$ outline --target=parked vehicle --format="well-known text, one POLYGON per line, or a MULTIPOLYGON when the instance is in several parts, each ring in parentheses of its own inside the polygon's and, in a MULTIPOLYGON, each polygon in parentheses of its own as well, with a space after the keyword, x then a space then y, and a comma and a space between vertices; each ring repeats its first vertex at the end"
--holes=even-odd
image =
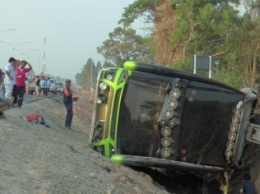
POLYGON ((56 91, 59 92, 63 92, 65 85, 64 83, 60 82, 56 83, 55 82, 56 91))
POLYGON ((96 95, 96 101, 94 111, 90 144, 93 149, 115 162, 131 166, 158 167, 195 173, 201 176, 214 176, 218 173, 229 172, 234 169, 243 168, 249 155, 245 152, 249 142, 260 144, 260 127, 257 123, 253 123, 254 115, 258 94, 251 89, 245 89, 241 91, 224 84, 208 78, 183 71, 176 70, 153 65, 131 62, 126 62, 123 68, 109 68, 103 69, 99 72, 96 95))
POLYGON ((61 82, 58 82, 54 83, 51 87, 51 92, 55 93, 55 94, 59 92, 63 92, 65 85, 65 84, 61 82))
POLYGON ((30 95, 31 94, 32 95, 35 91, 36 85, 33 79, 27 79, 25 83, 26 83, 26 87, 28 87, 28 91, 30 95))
POLYGON ((34 81, 34 78, 35 74, 34 70, 29 71, 31 72, 26 73, 26 86, 28 86, 29 94, 33 94, 35 91, 36 85, 34 81))
POLYGON ((56 80, 52 79, 50 79, 51 84, 50 88, 50 92, 55 93, 56 91, 55 90, 55 86, 56 80))

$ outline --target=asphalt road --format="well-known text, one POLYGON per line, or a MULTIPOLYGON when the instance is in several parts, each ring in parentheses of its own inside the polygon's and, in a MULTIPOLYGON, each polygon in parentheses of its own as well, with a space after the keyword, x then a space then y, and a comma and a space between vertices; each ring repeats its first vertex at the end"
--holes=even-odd
POLYGON ((51 93, 47 96, 45 96, 41 97, 43 96, 29 95, 25 95, 24 98, 24 103, 30 103, 42 100, 48 98, 53 98, 57 100, 57 101, 62 103, 62 95, 60 94, 53 94, 51 93))

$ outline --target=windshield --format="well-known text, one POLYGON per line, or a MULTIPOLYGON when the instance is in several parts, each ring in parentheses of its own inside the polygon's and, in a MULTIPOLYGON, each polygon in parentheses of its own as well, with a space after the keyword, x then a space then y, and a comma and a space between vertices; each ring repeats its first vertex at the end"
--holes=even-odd
MULTIPOLYGON (((225 165, 225 158, 221 156, 225 150, 228 137, 230 122, 231 124, 234 108, 239 101, 244 99, 244 95, 238 92, 212 85, 194 81, 190 81, 185 90, 183 104, 179 104, 181 108, 175 111, 180 112, 180 123, 179 130, 175 129, 175 150, 180 149, 186 150, 187 161, 195 163, 212 164, 218 164, 225 165)), ((119 154, 142 156, 160 157, 161 133, 159 133, 158 119, 161 115, 162 108, 167 101, 166 99, 168 86, 174 78, 167 77, 141 72, 134 72, 131 77, 127 80, 122 97, 117 137, 118 141, 119 154)), ((181 156, 176 154, 174 157, 179 161, 181 156)))
POLYGON ((63 83, 56 83, 55 85, 58 87, 63 87, 63 83))
POLYGON ((144 156, 154 156, 158 148, 158 120, 160 113, 162 107, 165 99, 166 91, 165 89, 169 81, 169 78, 151 74, 147 73, 138 72, 134 72, 128 80, 126 84, 125 91, 123 95, 119 123, 119 146, 121 154, 135 155, 144 156))

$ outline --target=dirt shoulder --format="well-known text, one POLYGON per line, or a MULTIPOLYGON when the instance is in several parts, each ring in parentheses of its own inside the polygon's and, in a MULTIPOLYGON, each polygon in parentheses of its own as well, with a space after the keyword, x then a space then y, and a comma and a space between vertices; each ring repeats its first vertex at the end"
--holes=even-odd
POLYGON ((89 194, 94 193, 116 193, 120 194, 125 193, 167 193, 163 188, 159 188, 153 184, 152 178, 144 174, 134 171, 129 168, 112 163, 107 159, 88 148, 88 140, 89 130, 92 107, 91 101, 85 98, 81 94, 81 99, 75 106, 75 114, 73 126, 74 132, 64 128, 65 109, 62 103, 56 99, 47 99, 25 105, 22 109, 13 109, 6 112, 7 120, 0 120, 0 193, 39 193, 43 194, 52 193, 85 193, 89 194), (38 113, 42 115, 51 128, 46 127, 29 123, 19 117, 33 113, 38 113))

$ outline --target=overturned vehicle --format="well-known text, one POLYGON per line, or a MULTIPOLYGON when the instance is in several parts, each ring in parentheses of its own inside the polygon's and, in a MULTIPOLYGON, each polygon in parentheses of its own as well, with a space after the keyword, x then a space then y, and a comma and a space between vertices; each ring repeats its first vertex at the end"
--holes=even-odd
POLYGON ((122 68, 114 68, 102 69, 99 74, 96 93, 96 101, 94 110, 90 143, 92 148, 105 156, 118 163, 133 166, 158 167, 168 169, 175 169, 181 171, 208 172, 223 172, 238 168, 242 168, 245 164, 246 159, 245 149, 249 142, 260 143, 260 126, 251 123, 257 103, 257 93, 250 89, 241 91, 219 82, 190 73, 148 64, 137 63, 132 61, 127 61, 122 68))

